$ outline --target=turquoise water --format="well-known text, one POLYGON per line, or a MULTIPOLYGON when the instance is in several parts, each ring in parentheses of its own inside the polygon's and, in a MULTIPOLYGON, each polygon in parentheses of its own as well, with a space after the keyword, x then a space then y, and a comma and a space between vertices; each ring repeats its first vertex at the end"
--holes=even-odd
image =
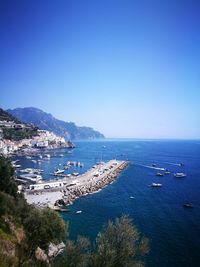
MULTIPOLYGON (((128 159, 130 163, 127 169, 122 172, 116 181, 97 193, 80 198, 70 207, 70 212, 62 215, 65 221, 69 221, 70 238, 74 239, 79 235, 83 235, 95 240, 95 237, 100 230, 103 224, 109 219, 113 219, 124 214, 128 214, 134 221, 140 232, 150 239, 150 252, 145 258, 146 266, 151 267, 159 266, 164 267, 179 267, 200 266, 200 152, 200 141, 114 141, 106 141, 76 142, 77 147, 70 154, 66 150, 60 151, 56 151, 50 161, 43 162, 40 167, 45 169, 45 178, 49 178, 48 173, 52 171, 55 167, 69 160, 83 161, 85 165, 83 169, 77 170, 83 172, 93 165, 98 160, 108 160, 115 157, 119 159, 128 159), (161 177, 155 176, 159 170, 147 167, 154 163, 159 167, 169 169, 172 173, 161 177), (173 172, 187 172, 187 177, 178 179, 173 177, 173 172), (187 209, 182 207, 185 202, 193 202, 194 209, 187 209), (155 189, 149 186, 153 182, 162 183, 163 187, 155 189), (82 214, 76 214, 76 210, 82 210, 82 214), (178 166, 179 162, 184 163, 184 166, 178 166), (64 157, 58 157, 63 152, 64 157), (134 199, 129 198, 134 195, 134 199)), ((21 160, 22 165, 32 167, 35 164, 29 165, 25 159, 21 160)))

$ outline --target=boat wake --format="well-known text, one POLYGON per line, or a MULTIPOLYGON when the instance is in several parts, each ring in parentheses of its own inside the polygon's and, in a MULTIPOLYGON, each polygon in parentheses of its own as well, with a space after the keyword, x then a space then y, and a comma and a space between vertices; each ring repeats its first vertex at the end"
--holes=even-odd
POLYGON ((140 166, 152 169, 165 171, 167 169, 165 168, 157 167, 146 165, 138 165, 140 166))
POLYGON ((177 166, 181 166, 181 164, 179 163, 166 162, 165 163, 167 164, 177 166))
POLYGON ((167 169, 165 168, 157 167, 149 166, 145 166, 145 167, 158 170, 162 170, 165 171, 167 169))

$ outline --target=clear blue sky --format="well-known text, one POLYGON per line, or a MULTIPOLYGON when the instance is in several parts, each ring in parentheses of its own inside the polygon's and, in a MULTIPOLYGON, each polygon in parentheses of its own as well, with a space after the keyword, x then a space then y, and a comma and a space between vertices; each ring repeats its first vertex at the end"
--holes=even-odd
POLYGON ((163 138, 200 138, 200 2, 191 0, 145 0, 105 0, 62 0, 23 0, 0 0, 0 96, 0 106, 5 109, 10 108, 33 106, 40 108, 63 120, 75 122, 79 125, 91 126, 102 132, 108 137, 163 138))

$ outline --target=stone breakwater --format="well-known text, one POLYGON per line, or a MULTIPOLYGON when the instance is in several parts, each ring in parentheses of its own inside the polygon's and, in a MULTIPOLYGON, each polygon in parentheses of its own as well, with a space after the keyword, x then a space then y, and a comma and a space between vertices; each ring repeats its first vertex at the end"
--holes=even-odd
MULTIPOLYGON (((72 179, 67 179, 65 178, 59 181, 65 181, 65 186, 59 187, 40 190, 33 190, 25 192, 25 196, 29 204, 33 204, 39 207, 49 207, 56 210, 58 206, 63 205, 70 205, 78 198, 85 195, 90 194, 97 192, 106 186, 114 181, 118 176, 121 171, 127 167, 128 163, 127 161, 111 160, 105 163, 103 162, 94 166, 85 173, 79 176, 72 179)), ((52 185, 52 180, 50 180, 48 185, 52 185)))
POLYGON ((108 173, 108 174, 100 176, 99 179, 92 179, 85 184, 81 184, 73 187, 71 189, 67 188, 66 191, 65 193, 64 191, 64 201, 66 205, 72 204, 74 200, 82 196, 86 196, 85 195, 94 193, 99 191, 103 188, 109 184, 110 184, 117 178, 119 174, 128 164, 127 162, 123 161, 120 165, 113 170, 108 173))

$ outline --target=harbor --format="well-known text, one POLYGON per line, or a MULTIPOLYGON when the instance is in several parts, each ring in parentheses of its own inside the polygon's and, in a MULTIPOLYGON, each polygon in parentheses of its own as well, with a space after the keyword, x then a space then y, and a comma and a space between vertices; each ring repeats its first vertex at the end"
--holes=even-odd
POLYGON ((82 196, 93 193, 98 191, 107 185, 113 182, 118 176, 121 171, 128 165, 128 161, 118 160, 111 160, 107 162, 100 162, 96 164, 90 169, 84 173, 80 175, 76 175, 66 176, 62 178, 31 184, 29 186, 24 193, 27 202, 41 208, 45 207, 49 207, 53 209, 58 210, 59 205, 61 210, 63 206, 72 204, 76 199, 82 196))

